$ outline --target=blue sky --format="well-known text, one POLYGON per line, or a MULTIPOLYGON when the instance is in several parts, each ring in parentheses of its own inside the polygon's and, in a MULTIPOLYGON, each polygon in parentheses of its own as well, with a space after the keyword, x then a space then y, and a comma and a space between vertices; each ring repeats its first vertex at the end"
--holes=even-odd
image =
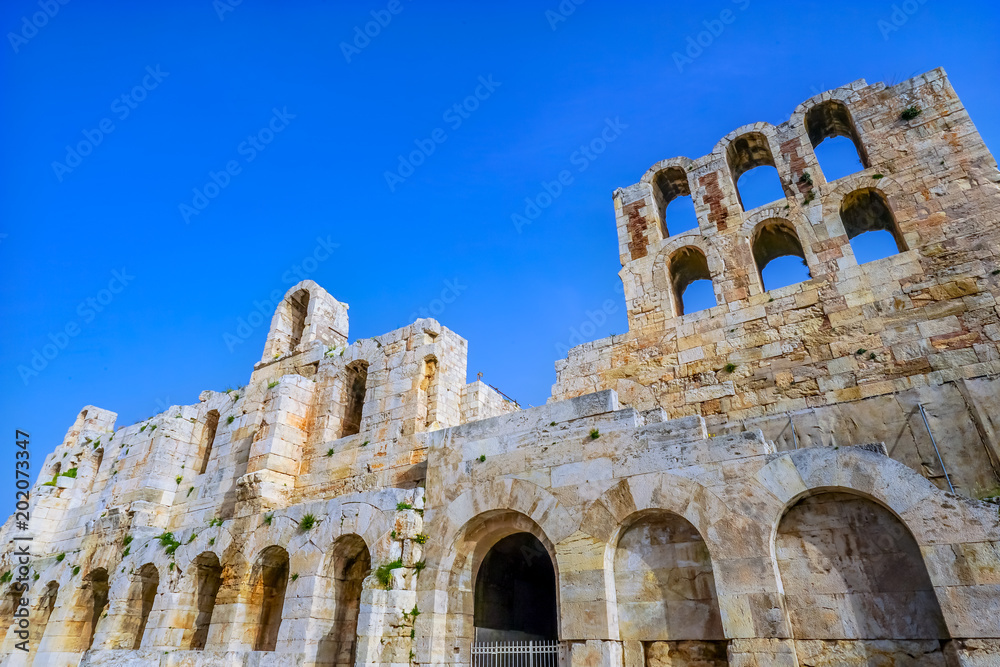
POLYGON ((259 304, 308 276, 351 305, 351 340, 385 333, 427 312, 469 340, 469 378, 477 374, 526 405, 543 404, 555 379, 554 362, 582 329, 590 340, 625 331, 611 191, 636 182, 654 161, 678 155, 699 158, 733 128, 759 120, 779 123, 811 95, 862 78, 897 82, 939 66, 945 67, 989 147, 999 146, 1000 7, 988 2, 889 1, 768 3, 753 0, 665 3, 562 2, 482 4, 409 1, 264 3, 259 0, 146 3, 13 0, 1 8, 4 145, 0 226, 3 416, 9 435, 0 450, 10 456, 15 427, 30 432, 37 462, 58 443, 84 404, 119 412, 119 425, 130 424, 178 403, 196 403, 199 391, 244 384, 261 353, 268 325, 239 329, 259 304), (566 169, 573 177, 530 224, 517 226, 511 217, 521 213, 566 169), (613 138, 600 155, 581 156, 579 149, 613 125, 613 138), (702 52, 688 62, 677 58, 702 31, 715 29, 702 52), (415 166, 399 160, 420 149, 415 166))

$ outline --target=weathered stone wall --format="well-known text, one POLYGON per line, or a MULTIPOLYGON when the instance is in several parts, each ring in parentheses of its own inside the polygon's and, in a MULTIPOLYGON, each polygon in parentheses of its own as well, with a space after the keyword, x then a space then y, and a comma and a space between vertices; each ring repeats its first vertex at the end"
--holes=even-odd
MULTIPOLYGON (((989 385, 988 395, 999 396, 1000 343, 1000 171, 942 70, 935 70, 891 88, 862 81, 814 97, 798 107, 788 122, 775 126, 760 122, 731 132, 708 155, 696 160, 674 158, 655 164, 637 184, 615 192, 620 254, 629 318, 629 333, 575 347, 557 367, 553 401, 614 387, 626 404, 642 409, 662 406, 670 417, 704 415, 714 433, 734 424, 788 421, 788 416, 810 411, 817 416, 825 439, 846 431, 884 430, 879 405, 855 403, 867 398, 909 392, 906 416, 916 396, 938 415, 939 439, 948 443, 943 457, 957 487, 969 494, 998 486, 1000 441, 995 430, 977 428, 981 418, 972 406, 956 405, 956 388, 942 385, 976 377, 989 385), (894 256, 858 265, 840 207, 857 192, 884 194, 906 249, 894 256), (828 183, 814 153, 807 116, 840 103, 852 125, 838 134, 855 134, 868 168, 828 183), (776 241, 759 233, 778 228, 789 232, 801 246, 812 280, 764 292, 754 252, 776 241), (683 254, 694 251, 705 258, 719 305, 708 310, 680 315, 674 278, 684 271, 683 254), (744 212, 734 183, 745 166, 766 163, 772 155, 787 198, 744 212), (699 228, 670 236, 663 219, 664 197, 691 191, 699 222, 699 228), (908 106, 921 110, 913 120, 900 118, 908 106)), ((894 455, 921 472, 927 459, 924 449, 887 434, 894 455)), ((897 406, 890 406, 895 423, 907 422, 897 406)), ((933 460, 930 475, 943 475, 933 460)))
POLYGON ((967 497, 996 484, 998 450, 997 170, 941 71, 889 88, 856 84, 807 102, 779 129, 760 124, 732 133, 710 157, 658 164, 640 184, 615 194, 631 332, 571 350, 549 404, 523 411, 483 382, 466 383, 467 341, 431 319, 349 345, 347 307, 309 280, 292 287, 276 311, 262 357, 245 387, 201 393, 198 404, 179 406, 117 430, 115 413, 87 405, 45 463, 30 500, 31 563, 19 563, 13 517, 0 530, 0 619, 7 627, 26 608, 30 629, 9 628, 0 647, 0 665, 140 667, 418 665, 470 665, 475 639, 548 638, 546 661, 568 667, 756 667, 908 665, 996 667, 1000 658, 1000 507, 967 497), (907 251, 858 267, 839 210, 858 188, 886 193, 907 251), (787 248, 797 234, 814 279, 764 294, 754 262, 771 250, 751 247, 762 238, 787 248), (851 134, 872 169, 834 184, 824 181, 809 143, 832 129, 851 134), (743 214, 732 176, 774 157, 785 182, 789 203, 743 214), (676 316, 682 282, 710 269, 721 305, 705 313, 676 316), (671 195, 694 192, 703 228, 667 238, 661 217, 671 195), (923 113, 904 123, 898 117, 902 105, 919 106, 923 113), (947 492, 946 468, 959 493, 947 492))
POLYGON ((916 645, 939 657, 948 652, 970 653, 955 639, 997 637, 1000 608, 1000 517, 995 506, 942 492, 915 472, 886 456, 882 446, 812 447, 781 453, 757 431, 725 436, 708 436, 700 416, 660 422, 655 414, 620 408, 612 391, 600 393, 431 433, 427 487, 427 569, 418 579, 417 662, 468 661, 475 621, 473 598, 476 568, 487 546, 507 535, 526 531, 539 538, 556 567, 560 633, 573 664, 712 664, 721 640, 729 665, 807 665, 817 654, 828 664, 859 664, 876 651, 902 654, 916 645), (856 662, 835 663, 841 654, 856 656, 856 662))

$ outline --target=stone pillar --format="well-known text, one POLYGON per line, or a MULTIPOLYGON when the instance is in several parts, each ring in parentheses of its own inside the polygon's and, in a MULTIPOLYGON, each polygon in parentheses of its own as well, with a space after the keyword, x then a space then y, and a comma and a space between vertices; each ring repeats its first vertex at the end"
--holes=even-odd
POLYGON ((315 385, 312 380, 296 375, 287 375, 282 377, 279 384, 269 396, 263 410, 263 421, 251 447, 246 475, 240 479, 241 500, 247 501, 256 500, 265 508, 272 507, 294 488, 308 434, 309 416, 315 385))
POLYGON ((570 642, 567 647, 567 654, 565 663, 567 667, 624 667, 624 659, 622 642, 605 640, 589 640, 581 642, 570 642))

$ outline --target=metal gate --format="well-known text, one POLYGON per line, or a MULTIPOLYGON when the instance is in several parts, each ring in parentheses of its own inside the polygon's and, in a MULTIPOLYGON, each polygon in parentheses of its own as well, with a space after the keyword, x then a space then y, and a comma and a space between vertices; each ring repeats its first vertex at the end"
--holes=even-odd
POLYGON ((472 646, 472 667, 559 667, 559 641, 551 641, 514 641, 492 642, 475 642, 472 646))

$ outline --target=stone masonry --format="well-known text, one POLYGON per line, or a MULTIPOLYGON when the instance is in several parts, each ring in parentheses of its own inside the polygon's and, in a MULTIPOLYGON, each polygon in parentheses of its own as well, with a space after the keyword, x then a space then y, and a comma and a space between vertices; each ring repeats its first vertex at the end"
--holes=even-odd
POLYGON ((1000 501, 996 500, 1000 458, 1000 173, 941 69, 890 88, 858 82, 808 100, 781 127, 758 123, 732 132, 707 157, 660 161, 637 184, 614 192, 630 332, 574 348, 558 366, 550 403, 524 411, 483 382, 466 383, 467 341, 431 319, 349 344, 347 307, 310 280, 291 288, 277 308, 262 356, 244 387, 215 392, 130 426, 116 426, 116 413, 86 405, 45 463, 30 496, 28 531, 8 520, 0 532, 0 617, 6 629, 0 664, 49 667, 362 666, 476 665, 484 667, 794 667, 887 666, 996 667, 1000 664, 1000 501), (787 199, 744 212, 736 183, 743 172, 764 164, 777 167, 787 199), (865 169, 828 183, 812 149, 831 135, 851 138, 865 169), (762 265, 783 254, 802 257, 812 276, 806 282, 765 292, 762 265), (859 266, 850 242, 872 229, 892 233, 900 252, 859 266), (678 196, 693 196, 700 228, 671 236, 663 211, 678 196), (683 289, 697 279, 711 279, 718 306, 684 314, 683 289), (31 535, 31 562, 20 564, 15 537, 31 535))

